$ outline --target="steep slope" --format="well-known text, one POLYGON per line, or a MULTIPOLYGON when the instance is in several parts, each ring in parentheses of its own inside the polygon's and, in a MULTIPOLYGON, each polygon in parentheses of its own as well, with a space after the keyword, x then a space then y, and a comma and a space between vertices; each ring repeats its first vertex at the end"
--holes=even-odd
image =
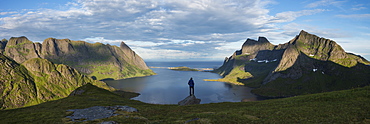
POLYGON ((16 63, 15 61, 1 54, 0 55, 0 71, 2 76, 0 77, 1 109, 7 109, 20 107, 38 104, 43 102, 62 98, 68 96, 72 91, 81 86, 88 83, 91 83, 95 85, 109 90, 114 90, 109 87, 103 82, 97 81, 90 78, 81 74, 76 70, 68 66, 61 64, 54 64, 46 59, 36 58, 30 59, 21 64, 16 63))
POLYGON ((23 36, 21 37, 15 38, 13 37, 10 39, 6 45, 5 49, 4 54, 5 55, 11 58, 17 62, 20 63, 22 63, 28 59, 33 58, 38 58, 40 57, 37 50, 40 46, 27 39, 27 38, 23 36))
POLYGON ((5 49, 5 47, 8 41, 6 39, 2 39, 0 42, 0 53, 3 53, 5 49))
POLYGON ((0 90, 1 96, 0 105, 1 109, 10 108, 14 108, 23 106, 27 103, 32 99, 37 99, 37 91, 35 87, 35 83, 33 78, 25 67, 20 65, 13 60, 12 60, 1 54, 0 55, 0 75, 1 73, 0 82, 0 90))
POLYGON ((365 86, 370 84, 370 77, 365 75, 370 75, 370 66, 367 66, 370 62, 359 56, 350 53, 346 53, 336 42, 329 39, 322 38, 304 31, 302 31, 296 37, 287 43, 273 46, 269 45, 268 47, 259 45, 266 42, 255 43, 248 40, 243 45, 241 52, 239 51, 235 52, 220 68, 215 71, 227 78, 226 81, 233 80, 233 81, 242 82, 246 85, 252 87, 257 87, 252 92, 262 96, 281 97, 323 92, 347 89, 357 87, 365 86), (236 75, 235 72, 244 73, 249 73, 235 77, 229 75, 236 75))
POLYGON ((49 38, 44 40, 42 44, 38 43, 34 43, 30 41, 25 37, 12 37, 6 45, 4 54, 15 60, 17 63, 22 63, 29 59, 34 58, 43 58, 58 64, 65 64, 77 69, 82 73, 100 80, 109 78, 114 79, 119 79, 132 77, 153 75, 154 74, 147 66, 140 56, 139 56, 126 45, 122 42, 120 47, 108 45, 97 43, 93 44, 82 41, 74 41, 67 39, 59 39, 49 38))

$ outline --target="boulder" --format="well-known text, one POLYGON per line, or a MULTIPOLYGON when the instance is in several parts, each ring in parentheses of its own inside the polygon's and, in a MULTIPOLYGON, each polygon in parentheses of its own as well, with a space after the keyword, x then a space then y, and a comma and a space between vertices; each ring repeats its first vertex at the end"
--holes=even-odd
POLYGON ((196 95, 191 95, 182 100, 178 102, 178 105, 182 105, 181 106, 185 105, 189 105, 200 104, 201 99, 198 99, 194 96, 196 95))

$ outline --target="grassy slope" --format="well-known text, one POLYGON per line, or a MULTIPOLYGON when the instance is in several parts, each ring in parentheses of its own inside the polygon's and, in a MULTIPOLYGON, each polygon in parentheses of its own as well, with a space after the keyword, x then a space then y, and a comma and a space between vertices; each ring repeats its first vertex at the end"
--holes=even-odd
MULTIPOLYGON (((229 74, 220 79, 208 79, 204 81, 215 81, 231 83, 237 85, 245 85, 249 87, 260 87, 262 82, 267 75, 276 67, 276 62, 263 63, 259 63, 254 61, 252 61, 245 59, 250 55, 239 55, 235 57, 235 64, 236 66, 231 68, 230 72, 226 72, 229 74)), ((221 73, 216 70, 215 73, 221 73)), ((227 67, 230 68, 232 67, 227 67)))
MULTIPOLYGON (((77 53, 84 55, 82 56, 88 56, 88 58, 83 59, 83 63, 87 63, 86 64, 80 65, 75 65, 75 63, 67 63, 67 65, 69 65, 73 67, 81 67, 86 68, 92 71, 92 73, 83 73, 86 75, 92 77, 90 76, 94 76, 98 79, 96 80, 107 79, 119 79, 135 77, 139 77, 152 75, 156 74, 151 70, 149 69, 145 70, 141 69, 132 63, 129 62, 118 56, 111 55, 112 53, 110 50, 114 48, 121 49, 116 46, 105 45, 101 43, 96 43, 92 44, 81 41, 73 41, 72 44, 77 50, 81 50, 77 53), (122 67, 120 67, 114 63, 114 61, 118 61, 123 63, 122 67), (87 52, 80 49, 82 49, 89 49, 89 53, 84 53, 87 52), (114 57, 119 57, 117 58, 114 57)), ((63 60, 60 62, 64 62, 63 60)))
POLYGON ((72 113, 66 112, 67 109, 78 109, 96 106, 127 105, 139 109, 138 113, 127 114, 131 117, 126 117, 126 115, 121 115, 109 118, 92 121, 88 123, 94 123, 113 120, 119 123, 183 123, 191 119, 200 118, 192 123, 201 123, 303 123, 344 123, 355 122, 370 123, 370 94, 370 86, 355 89, 315 94, 298 96, 289 98, 260 101, 255 102, 233 103, 223 103, 205 104, 188 106, 166 105, 156 105, 148 104, 137 101, 126 99, 105 90, 99 89, 91 85, 82 88, 86 90, 85 94, 78 96, 74 96, 29 107, 17 109, 0 111, 0 119, 2 123, 65 123, 70 121, 64 117, 72 113))

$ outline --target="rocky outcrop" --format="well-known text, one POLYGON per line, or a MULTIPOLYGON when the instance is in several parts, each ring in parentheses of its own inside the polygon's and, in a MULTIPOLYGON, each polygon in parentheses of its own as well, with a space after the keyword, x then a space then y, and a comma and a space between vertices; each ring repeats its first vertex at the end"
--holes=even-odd
POLYGON ((7 45, 8 40, 4 39, 3 38, 0 42, 0 53, 3 53, 5 49, 6 43, 7 45))
POLYGON ((269 42, 265 37, 260 37, 259 36, 258 41, 251 39, 247 39, 242 46, 241 53, 242 54, 256 54, 256 52, 263 50, 272 50, 274 47, 274 45, 269 42))
POLYGON ((10 39, 5 48, 4 55, 5 55, 11 58, 17 62, 20 63, 22 63, 28 59, 33 58, 38 58, 40 57, 37 50, 36 52, 36 50, 38 46, 31 41, 26 38, 27 37, 22 36, 22 37, 15 38, 15 37, 10 38, 10 39))
POLYGON ((200 104, 201 100, 202 99, 198 99, 194 96, 196 95, 191 95, 182 100, 178 102, 178 105, 184 106, 185 105, 191 105, 200 104))
POLYGON ((7 44, 4 50, 4 54, 19 63, 22 63, 29 59, 36 58, 43 58, 48 60, 54 63, 68 65, 76 69, 84 74, 89 76, 94 77, 99 80, 107 78, 116 79, 120 79, 132 77, 153 75, 154 73, 147 66, 141 57, 139 56, 133 51, 124 43, 121 43, 120 47, 108 45, 97 43, 93 44, 82 41, 74 41, 67 39, 59 39, 51 38, 45 39, 42 44, 38 43, 34 43, 30 41, 25 37, 12 37, 7 44))
POLYGON ((114 116, 120 115, 121 114, 116 114, 117 112, 118 111, 133 112, 137 112, 139 111, 135 108, 128 106, 123 106, 118 105, 114 106, 94 106, 89 108, 81 109, 71 109, 66 111, 73 112, 73 114, 72 115, 65 117, 71 119, 71 121, 76 122, 90 121, 93 120, 107 118, 114 116))
POLYGON ((0 80, 0 87, 1 99, 0 101, 1 105, 1 109, 7 109, 33 105, 47 101, 63 98, 68 96, 72 91, 85 84, 90 83, 105 89, 114 90, 103 82, 97 81, 90 78, 80 73, 76 70, 68 66, 61 64, 55 64, 45 59, 37 58, 30 59, 21 64, 19 64, 13 60, 1 54, 0 55, 0 71, 1 75, 0 80))
POLYGON ((367 66, 370 62, 360 56, 345 52, 335 41, 328 39, 319 37, 302 30, 297 36, 285 44, 273 45, 265 38, 260 37, 258 41, 248 39, 243 45, 241 50, 234 53, 231 57, 227 58, 221 67, 214 71, 229 79, 236 72, 244 71, 250 74, 241 79, 242 76, 238 75, 238 81, 242 82, 248 86, 258 88, 252 91, 259 95, 275 97, 281 97, 312 93, 340 90, 355 87, 370 85, 370 77, 364 75, 370 74, 370 66, 367 66))

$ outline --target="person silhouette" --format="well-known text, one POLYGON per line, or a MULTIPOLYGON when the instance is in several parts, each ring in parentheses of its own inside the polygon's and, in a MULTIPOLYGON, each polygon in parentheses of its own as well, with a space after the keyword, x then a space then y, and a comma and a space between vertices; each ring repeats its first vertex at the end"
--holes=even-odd
POLYGON ((190 78, 190 80, 188 82, 190 93, 190 95, 194 95, 194 83, 193 78, 190 78))

